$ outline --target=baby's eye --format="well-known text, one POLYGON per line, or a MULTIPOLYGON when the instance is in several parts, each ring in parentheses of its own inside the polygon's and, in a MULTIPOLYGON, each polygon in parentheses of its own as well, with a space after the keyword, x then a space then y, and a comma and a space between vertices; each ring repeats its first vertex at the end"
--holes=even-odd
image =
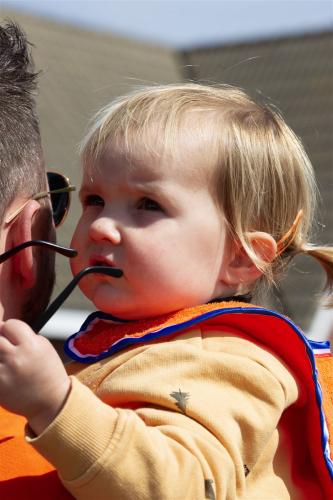
POLYGON ((86 206, 104 206, 104 201, 99 195, 91 194, 86 196, 85 196, 83 200, 83 205, 86 206))
POLYGON ((141 199, 140 199, 137 205, 137 209, 141 210, 154 211, 163 211, 163 210, 159 203, 149 198, 145 197, 141 199))

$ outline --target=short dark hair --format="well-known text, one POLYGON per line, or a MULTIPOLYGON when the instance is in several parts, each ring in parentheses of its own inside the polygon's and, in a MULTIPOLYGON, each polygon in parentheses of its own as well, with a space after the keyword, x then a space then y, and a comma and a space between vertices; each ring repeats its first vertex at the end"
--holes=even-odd
POLYGON ((0 25, 0 190, 1 194, 0 205, 0 221, 2 221, 6 210, 17 194, 29 196, 45 189, 46 179, 38 118, 37 118, 35 98, 38 74, 34 69, 34 64, 29 49, 29 43, 24 32, 15 22, 6 21, 4 25, 0 25))

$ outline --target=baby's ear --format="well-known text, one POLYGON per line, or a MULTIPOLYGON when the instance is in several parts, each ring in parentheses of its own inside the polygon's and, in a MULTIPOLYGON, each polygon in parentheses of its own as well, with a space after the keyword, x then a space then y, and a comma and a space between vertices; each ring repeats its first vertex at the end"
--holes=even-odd
MULTIPOLYGON (((262 275, 262 271, 257 267, 252 259, 238 241, 234 241, 230 243, 230 249, 228 253, 227 260, 222 270, 222 281, 229 286, 234 286, 245 284, 251 284, 262 275)), ((255 231, 246 233, 246 238, 249 244, 252 248, 257 257, 267 263, 271 262, 275 259, 277 252, 277 245, 275 240, 270 234, 263 232, 255 231)))

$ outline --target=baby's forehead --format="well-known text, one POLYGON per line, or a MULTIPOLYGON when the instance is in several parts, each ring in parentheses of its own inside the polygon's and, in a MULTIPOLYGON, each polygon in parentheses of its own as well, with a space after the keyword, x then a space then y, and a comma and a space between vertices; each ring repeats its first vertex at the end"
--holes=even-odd
POLYGON ((154 137, 144 138, 134 135, 130 141, 123 138, 111 139, 105 143, 103 150, 95 161, 87 161, 85 171, 89 175, 100 170, 104 171, 119 169, 123 171, 135 181, 170 179, 201 186, 206 185, 213 171, 212 165, 216 163, 216 156, 204 141, 188 132, 189 133, 181 133, 177 140, 171 143, 164 141, 162 136, 156 135, 154 137))

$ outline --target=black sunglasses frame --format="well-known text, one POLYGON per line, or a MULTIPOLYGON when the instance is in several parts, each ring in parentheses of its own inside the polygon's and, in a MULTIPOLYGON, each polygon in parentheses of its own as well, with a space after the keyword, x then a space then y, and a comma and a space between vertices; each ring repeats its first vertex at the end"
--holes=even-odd
POLYGON ((76 190, 75 186, 69 184, 69 179, 61 174, 54 172, 47 172, 47 175, 49 190, 40 192, 32 196, 27 200, 18 208, 5 219, 5 223, 8 224, 12 222, 22 211, 30 200, 38 200, 50 196, 52 207, 52 213, 55 226, 57 227, 64 221, 69 209, 70 201, 70 192, 76 190))
POLYGON ((32 246, 40 246, 70 258, 76 257, 78 252, 74 249, 57 245, 57 244, 42 240, 30 240, 16 246, 1 254, 0 255, 0 264, 12 257, 25 248, 32 246))

